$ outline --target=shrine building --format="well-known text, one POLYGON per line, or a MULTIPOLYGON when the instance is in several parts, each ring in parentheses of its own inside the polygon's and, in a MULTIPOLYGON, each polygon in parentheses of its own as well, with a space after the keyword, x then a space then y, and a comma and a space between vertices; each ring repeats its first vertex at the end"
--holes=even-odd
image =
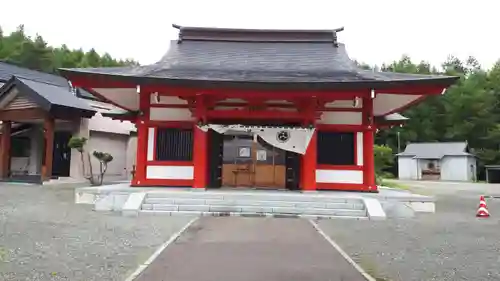
POLYGON ((397 124, 405 118, 397 113, 421 101, 429 95, 441 95, 458 77, 383 72, 363 69, 348 57, 345 45, 338 40, 338 34, 344 29, 324 30, 261 30, 189 27, 173 25, 179 31, 177 40, 171 41, 169 49, 160 61, 152 65, 121 67, 61 69, 61 73, 73 86, 90 90, 103 100, 123 109, 121 113, 106 114, 115 119, 132 121, 137 127, 137 157, 131 186, 213 188, 258 188, 312 191, 317 190, 342 190, 376 192, 374 161, 374 134, 378 128, 397 124))

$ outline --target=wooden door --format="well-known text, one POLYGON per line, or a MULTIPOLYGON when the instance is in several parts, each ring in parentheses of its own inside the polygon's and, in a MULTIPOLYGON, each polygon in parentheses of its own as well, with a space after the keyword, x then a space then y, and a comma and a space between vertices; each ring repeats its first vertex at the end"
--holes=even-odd
POLYGON ((71 137, 71 132, 57 131, 54 135, 53 157, 52 172, 52 177, 68 177, 70 172, 71 150, 68 145, 69 141, 71 137))
POLYGON ((222 186, 245 187, 252 187, 254 184, 254 161, 252 156, 254 151, 252 143, 252 136, 238 136, 224 135, 223 152, 222 179, 222 186))
POLYGON ((255 187, 278 189, 285 188, 286 182, 285 177, 286 171, 285 158, 286 152, 273 146, 271 146, 259 139, 259 142, 254 142, 255 150, 254 148, 255 178, 255 187))
POLYGON ((286 184, 285 176, 286 172, 285 157, 286 153, 282 150, 266 144, 261 141, 255 142, 252 136, 224 136, 223 155, 222 182, 222 186, 267 188, 274 189, 285 188, 286 184))

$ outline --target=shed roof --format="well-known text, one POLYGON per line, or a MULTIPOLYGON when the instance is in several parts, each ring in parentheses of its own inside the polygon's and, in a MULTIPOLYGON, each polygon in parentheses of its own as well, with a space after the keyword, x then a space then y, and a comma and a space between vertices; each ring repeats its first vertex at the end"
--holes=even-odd
POLYGON ((323 30, 259 30, 186 27, 174 26, 179 29, 179 39, 171 41, 169 50, 160 61, 152 65, 142 66, 102 68, 83 68, 61 69, 61 73, 70 78, 76 75, 93 77, 98 76, 138 83, 160 83, 178 85, 191 85, 195 81, 199 87, 208 86, 220 86, 243 85, 256 88, 268 87, 299 90, 304 89, 359 89, 373 88, 382 89, 400 86, 423 85, 429 84, 433 86, 446 88, 455 81, 457 77, 430 75, 422 75, 374 71, 361 69, 347 55, 345 45, 337 41, 337 33, 343 29, 323 30))
POLYGON ((406 146, 405 150, 401 153, 396 156, 411 157, 422 159, 440 159, 445 156, 473 156, 469 152, 468 146, 467 142, 434 142, 432 143, 411 143, 406 146))

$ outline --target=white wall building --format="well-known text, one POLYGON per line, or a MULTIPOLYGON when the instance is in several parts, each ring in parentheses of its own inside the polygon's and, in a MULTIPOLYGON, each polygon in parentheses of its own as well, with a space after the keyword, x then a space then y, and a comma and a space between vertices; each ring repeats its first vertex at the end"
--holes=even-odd
POLYGON ((446 142, 442 143, 412 143, 408 144, 404 152, 398 154, 398 175, 399 179, 410 180, 432 180, 455 181, 475 181, 477 178, 477 168, 476 157, 470 153, 467 142, 446 142))

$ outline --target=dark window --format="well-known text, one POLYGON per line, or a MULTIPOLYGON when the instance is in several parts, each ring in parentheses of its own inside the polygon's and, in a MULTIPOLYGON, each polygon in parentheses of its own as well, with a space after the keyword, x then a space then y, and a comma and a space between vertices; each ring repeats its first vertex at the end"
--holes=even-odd
POLYGON ((157 128, 156 149, 156 160, 161 161, 192 161, 193 151, 193 133, 192 129, 163 128, 157 128))
POLYGON ((317 145, 318 143, 317 152, 317 164, 340 165, 355 165, 355 133, 351 132, 323 132, 319 131, 317 137, 317 145))
POLYGON ((11 156, 14 157, 29 157, 30 155, 31 146, 31 142, 29 138, 27 137, 13 137, 11 140, 11 144, 12 148, 11 149, 12 153, 11 156))

